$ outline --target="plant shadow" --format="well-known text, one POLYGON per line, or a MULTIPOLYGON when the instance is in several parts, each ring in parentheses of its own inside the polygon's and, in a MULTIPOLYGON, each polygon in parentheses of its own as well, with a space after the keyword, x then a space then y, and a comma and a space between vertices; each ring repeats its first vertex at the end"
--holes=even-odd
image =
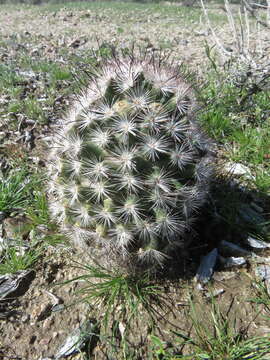
MULTIPOLYGON (((194 278, 198 269, 202 257, 206 255, 214 249, 218 249, 218 254, 223 256, 221 242, 226 241, 253 253, 259 251, 262 256, 267 250, 252 248, 246 240, 250 238, 265 242, 269 241, 270 225, 269 215, 270 211, 270 197, 265 193, 261 193, 247 186, 242 185, 237 179, 228 174, 218 176, 213 180, 209 194, 208 201, 200 211, 187 247, 171 254, 171 258, 167 262, 164 267, 159 273, 159 276, 172 280, 182 279, 189 280, 194 278)), ((222 270, 222 265, 218 260, 216 270, 222 270)))

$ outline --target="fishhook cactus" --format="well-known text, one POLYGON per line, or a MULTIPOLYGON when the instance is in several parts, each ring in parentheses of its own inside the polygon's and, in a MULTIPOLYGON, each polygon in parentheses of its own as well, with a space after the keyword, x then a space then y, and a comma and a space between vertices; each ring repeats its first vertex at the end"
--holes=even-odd
POLYGON ((105 62, 99 69, 87 74, 88 85, 75 100, 53 139, 53 148, 51 152, 49 193, 52 216, 71 237, 76 244, 81 245, 95 242, 109 250, 114 249, 118 256, 132 258, 142 263, 159 264, 175 250, 180 252, 193 229, 193 225, 206 198, 210 176, 208 144, 194 119, 197 106, 194 88, 183 71, 154 57, 145 56, 138 59, 132 56, 105 62))

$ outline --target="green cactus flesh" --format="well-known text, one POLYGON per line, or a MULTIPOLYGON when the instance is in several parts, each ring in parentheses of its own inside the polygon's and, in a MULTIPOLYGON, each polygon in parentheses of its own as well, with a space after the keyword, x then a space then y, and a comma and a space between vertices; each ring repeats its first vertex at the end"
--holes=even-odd
POLYGON ((179 69, 165 65, 155 59, 129 59, 107 61, 98 71, 88 74, 89 79, 88 86, 75 100, 66 117, 61 123, 55 136, 51 156, 49 193, 52 216, 73 239, 78 244, 88 243, 94 241, 125 256, 134 255, 140 261, 159 263, 174 249, 183 245, 186 233, 190 231, 197 213, 205 200, 210 173, 205 170, 208 156, 205 147, 205 141, 193 118, 196 105, 193 89, 179 69))

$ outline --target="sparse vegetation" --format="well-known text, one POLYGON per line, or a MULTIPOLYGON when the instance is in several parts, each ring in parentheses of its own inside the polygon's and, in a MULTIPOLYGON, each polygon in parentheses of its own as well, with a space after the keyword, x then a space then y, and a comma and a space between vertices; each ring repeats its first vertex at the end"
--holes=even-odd
POLYGON ((198 360, 202 359, 217 360, 241 360, 246 359, 259 360, 268 359, 264 355, 269 355, 270 341, 270 337, 257 337, 247 338, 247 334, 248 328, 242 328, 236 329, 236 319, 231 318, 230 309, 231 311, 231 303, 226 312, 222 313, 216 300, 212 299, 210 309, 209 318, 206 319, 202 306, 194 303, 194 301, 190 300, 190 308, 189 315, 191 320, 192 326, 191 330, 194 335, 182 334, 175 331, 176 339, 175 347, 167 351, 164 344, 160 339, 155 336, 151 337, 154 347, 154 359, 159 359, 162 355, 162 359, 171 360, 173 359, 178 360, 198 360), (183 345, 187 345, 189 348, 190 355, 181 356, 181 351, 175 350, 183 348, 183 345))
MULTIPOLYGON (((201 288, 188 280, 194 277, 199 263, 189 259, 198 259, 225 238, 243 246, 246 233, 265 241, 269 241, 269 207, 270 169, 269 154, 270 112, 269 74, 264 62, 268 55, 269 33, 262 33, 267 28, 256 27, 256 19, 244 14, 239 18, 238 5, 232 5, 229 20, 220 3, 207 3, 210 28, 199 7, 188 7, 170 3, 100 2, 43 3, 40 7, 26 4, 1 4, 0 15, 1 26, 0 47, 0 147, 0 216, 1 220, 0 249, 0 275, 16 274, 20 270, 33 269, 36 277, 25 294, 19 298, 1 302, 0 310, 1 356, 18 359, 45 358, 55 353, 63 341, 84 317, 95 317, 99 328, 97 347, 79 350, 89 359, 150 360, 210 359, 217 360, 269 359, 269 284, 265 281, 254 281, 256 261, 263 261, 269 250, 261 252, 247 260, 248 265, 240 270, 223 271, 221 263, 215 273, 223 278, 201 288), (226 176, 220 175, 212 191, 208 209, 202 215, 198 233, 203 232, 203 243, 201 247, 194 241, 190 250, 177 264, 169 264, 168 273, 156 274, 175 278, 158 281, 143 272, 139 275, 112 266, 103 256, 87 255, 87 251, 75 252, 60 231, 49 213, 45 190, 48 176, 44 170, 48 157, 47 141, 61 115, 72 103, 74 94, 85 84, 83 78, 90 65, 98 70, 104 59, 109 59, 115 49, 128 53, 135 38, 137 45, 150 52, 160 48, 171 53, 176 62, 182 61, 198 72, 205 85, 200 95, 203 106, 198 119, 207 133, 215 142, 217 159, 222 170, 228 161, 247 166, 249 176, 226 176), (249 205, 255 206, 260 221, 253 223, 241 221, 239 211, 244 202, 244 212, 249 205), (212 286, 224 290, 213 301, 209 300, 212 286), (19 231, 9 225, 20 218, 26 219, 19 231), (223 46, 219 47, 214 39, 212 29, 223 46), (257 50, 252 45, 259 39, 257 50), (192 292, 192 301, 186 296, 192 292)), ((266 11, 257 9, 256 13, 265 21, 266 11)))
POLYGON ((29 204, 30 187, 31 187, 29 176, 25 170, 18 169, 18 171, 12 172, 7 175, 2 177, 0 187, 0 211, 8 213, 21 209, 26 209, 29 204))
POLYGON ((17 241, 15 245, 13 241, 12 246, 7 246, 5 250, 1 249, 0 268, 0 275, 16 273, 17 271, 26 270, 32 268, 38 260, 42 253, 44 248, 35 244, 25 245, 27 244, 17 241))

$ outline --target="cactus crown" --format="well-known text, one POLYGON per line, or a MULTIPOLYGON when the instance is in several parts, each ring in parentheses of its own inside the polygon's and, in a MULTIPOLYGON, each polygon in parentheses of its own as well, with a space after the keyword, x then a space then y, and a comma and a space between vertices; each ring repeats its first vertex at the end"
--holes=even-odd
POLYGON ((54 138, 54 147, 52 151, 50 172, 51 176, 50 188, 51 208, 53 216, 72 237, 79 244, 95 240, 103 246, 115 249, 124 256, 132 254, 142 262, 160 263, 172 249, 182 244, 185 237, 185 233, 190 230, 196 213, 204 201, 207 191, 209 172, 204 171, 207 157, 204 140, 193 118, 196 105, 193 89, 179 69, 167 65, 158 60, 148 56, 138 59, 132 57, 108 61, 98 70, 88 75, 88 85, 74 103, 54 138))

